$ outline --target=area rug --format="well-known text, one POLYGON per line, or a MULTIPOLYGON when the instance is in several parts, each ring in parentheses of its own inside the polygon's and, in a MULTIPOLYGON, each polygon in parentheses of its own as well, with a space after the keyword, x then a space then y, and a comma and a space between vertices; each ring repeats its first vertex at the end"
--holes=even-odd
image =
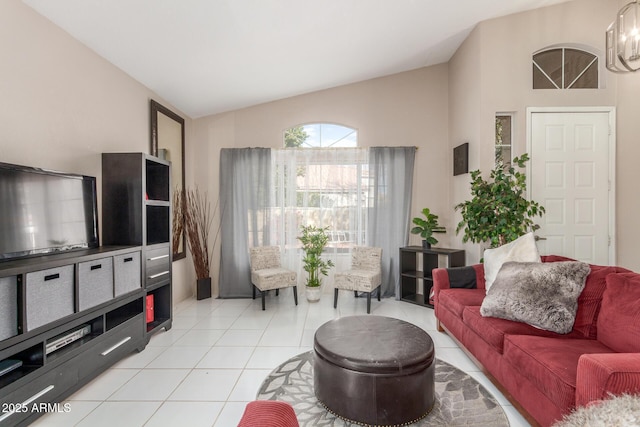
MULTIPOLYGON (((410 426, 488 426, 495 427, 510 426, 507 417, 495 398, 471 376, 447 363, 436 358, 435 383, 436 401, 432 410, 426 417, 410 426)), ((301 427, 313 426, 351 427, 360 425, 343 420, 328 412, 316 398, 313 389, 313 350, 293 357, 279 366, 265 379, 257 394, 257 400, 277 400, 287 402, 293 406, 301 427)))

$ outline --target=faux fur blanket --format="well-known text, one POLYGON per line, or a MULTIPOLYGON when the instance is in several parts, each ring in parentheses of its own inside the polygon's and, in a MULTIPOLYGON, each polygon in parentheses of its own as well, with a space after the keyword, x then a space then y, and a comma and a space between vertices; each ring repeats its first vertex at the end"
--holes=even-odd
POLYGON ((480 310, 483 316, 500 318, 527 323, 535 327, 563 334, 569 333, 574 325, 577 308, 577 300, 584 287, 590 268, 588 264, 576 261, 537 263, 528 263, 510 262, 504 263, 499 271, 495 281, 487 293, 480 310))
POLYGON ((580 407, 557 423, 552 427, 640 427, 640 396, 636 395, 627 395, 625 394, 601 401, 597 402, 585 407, 580 407))

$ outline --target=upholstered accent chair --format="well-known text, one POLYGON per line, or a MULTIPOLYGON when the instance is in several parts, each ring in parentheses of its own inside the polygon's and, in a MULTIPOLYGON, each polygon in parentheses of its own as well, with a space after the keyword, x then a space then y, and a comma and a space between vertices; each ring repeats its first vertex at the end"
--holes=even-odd
MULTIPOLYGON (((346 271, 338 272, 334 275, 335 288, 334 291, 334 308, 337 308, 337 303, 339 290, 348 290, 353 291, 356 297, 358 292, 367 292, 367 313, 370 313, 371 301, 371 293, 381 285, 381 266, 382 248, 376 247, 370 247, 358 246, 353 248, 352 253, 352 258, 351 269, 346 271)), ((378 301, 380 301, 380 288, 378 294, 378 301)))
POLYGON ((298 305, 297 290, 297 276, 296 272, 286 269, 281 266, 280 248, 277 246, 250 247, 251 281, 253 285, 252 290, 253 300, 256 296, 256 288, 261 292, 262 304, 262 310, 265 310, 265 294, 270 290, 276 289, 276 297, 279 293, 279 289, 287 287, 293 287, 294 300, 296 305, 298 305))
POLYGON ((237 427, 300 427, 297 418, 292 406, 288 403, 280 401, 264 400, 249 402, 246 406, 242 417, 237 427))

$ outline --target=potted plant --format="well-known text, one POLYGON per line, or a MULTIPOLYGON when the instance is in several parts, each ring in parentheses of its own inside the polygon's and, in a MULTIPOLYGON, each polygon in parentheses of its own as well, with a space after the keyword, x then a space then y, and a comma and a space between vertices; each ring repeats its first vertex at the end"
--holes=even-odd
POLYGON ((479 170, 471 171, 471 200, 456 204, 455 209, 461 211, 462 219, 457 225, 456 232, 464 231, 463 242, 470 241, 476 243, 489 242, 491 248, 503 245, 514 240, 530 231, 536 231, 540 226, 534 223, 532 218, 536 216, 542 216, 545 211, 544 207, 532 200, 526 199, 526 174, 514 168, 525 168, 525 162, 530 159, 526 153, 519 157, 514 158, 511 164, 506 167, 500 159, 495 168, 491 171, 489 180, 484 180, 479 170))
POLYGON ((424 208, 421 212, 425 218, 415 217, 412 221, 415 226, 411 229, 411 233, 420 235, 423 240, 423 248, 429 249, 432 244, 437 244, 438 240, 433 235, 433 233, 442 233, 446 232, 446 228, 438 224, 438 216, 431 213, 429 208, 424 208))
POLYGON ((309 301, 319 301, 321 293, 321 275, 327 276, 329 268, 334 266, 333 261, 322 259, 321 255, 328 242, 327 227, 323 228, 312 226, 303 226, 301 229, 301 234, 298 238, 302 244, 302 249, 304 253, 303 261, 304 269, 308 274, 306 285, 306 296, 309 301))
MULTIPOLYGON (((210 232, 218 205, 217 202, 212 212, 211 206, 206 193, 201 193, 197 188, 194 190, 185 190, 183 206, 184 227, 186 232, 188 247, 191 254, 197 280, 196 297, 199 300, 211 297, 211 279, 210 270, 212 251, 209 250, 209 240, 210 232)), ((212 243, 212 248, 215 248, 219 234, 220 228, 218 227, 212 243)))

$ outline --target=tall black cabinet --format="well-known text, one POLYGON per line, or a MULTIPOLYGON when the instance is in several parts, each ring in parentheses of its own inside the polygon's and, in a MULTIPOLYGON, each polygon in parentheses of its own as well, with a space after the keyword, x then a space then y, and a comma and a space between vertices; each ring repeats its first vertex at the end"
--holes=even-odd
POLYGON ((170 329, 172 321, 172 262, 171 239, 171 178, 170 163, 145 153, 102 153, 102 205, 103 219, 102 241, 106 245, 138 245, 142 247, 142 265, 145 300, 146 331, 148 335, 161 328, 170 329))

